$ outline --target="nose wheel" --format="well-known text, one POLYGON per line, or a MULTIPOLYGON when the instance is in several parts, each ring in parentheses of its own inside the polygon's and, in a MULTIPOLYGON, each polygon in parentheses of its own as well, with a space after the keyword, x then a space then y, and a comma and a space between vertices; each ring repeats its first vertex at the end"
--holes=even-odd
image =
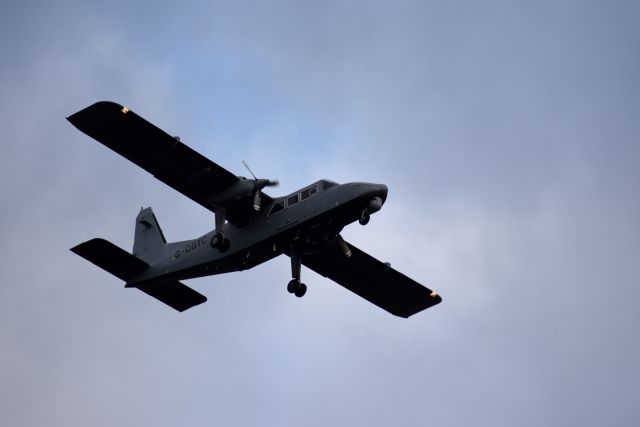
POLYGON ((305 295, 307 290, 307 286, 303 283, 302 284, 300 279, 301 267, 301 258, 300 254, 296 252, 292 252, 290 255, 291 259, 291 263, 292 275, 293 279, 288 283, 287 287, 287 291, 290 293, 295 294, 296 297, 300 298, 305 295))

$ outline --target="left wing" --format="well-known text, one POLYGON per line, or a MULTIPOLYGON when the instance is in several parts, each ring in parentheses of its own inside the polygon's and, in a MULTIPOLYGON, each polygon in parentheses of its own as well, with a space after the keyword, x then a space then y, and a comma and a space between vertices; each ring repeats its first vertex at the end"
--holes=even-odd
MULTIPOLYGON (((152 174, 158 179, 211 211, 215 211, 217 206, 211 200, 240 180, 237 176, 205 157, 125 107, 112 102, 102 101, 94 104, 66 118, 78 129, 152 174)), ((241 212, 231 209, 229 219, 240 216, 241 212)), ((267 195, 265 202, 270 200, 267 195)))
POLYGON ((333 244, 316 254, 302 256, 302 263, 309 268, 322 275, 329 278, 358 295, 383 309, 397 316, 406 318, 441 302, 440 296, 384 263, 379 261, 351 244, 347 243, 352 255, 347 257, 336 239, 333 244))

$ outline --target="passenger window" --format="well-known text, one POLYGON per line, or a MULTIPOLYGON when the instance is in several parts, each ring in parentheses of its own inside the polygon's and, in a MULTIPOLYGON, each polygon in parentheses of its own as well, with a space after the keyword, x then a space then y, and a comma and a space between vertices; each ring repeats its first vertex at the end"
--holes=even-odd
POLYGON ((302 191, 301 194, 301 199, 304 200, 316 194, 317 190, 317 188, 318 187, 315 186, 311 187, 302 191))
POLYGON ((273 205, 273 206, 268 214, 269 216, 274 214, 284 209, 285 200, 281 200, 277 202, 273 205))
POLYGON ((289 207, 299 202, 298 194, 297 193, 291 196, 287 199, 287 203, 289 207))

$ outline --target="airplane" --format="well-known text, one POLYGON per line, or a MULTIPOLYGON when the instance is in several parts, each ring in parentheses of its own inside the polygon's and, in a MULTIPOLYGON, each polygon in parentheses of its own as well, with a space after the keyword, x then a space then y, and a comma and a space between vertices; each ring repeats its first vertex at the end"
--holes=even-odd
POLYGON ((158 179, 212 212, 214 216, 215 229, 195 239, 168 243, 151 208, 142 208, 136 218, 133 250, 132 254, 101 238, 95 238, 73 247, 71 251, 124 281, 126 288, 135 288, 181 312, 206 301, 205 296, 180 282, 188 279, 249 269, 283 254, 291 258, 291 277, 286 290, 299 298, 306 294, 307 287, 301 280, 302 265, 328 278, 393 315, 406 318, 442 302, 441 297, 436 293, 345 241, 339 234, 345 226, 355 222, 365 225, 370 221, 370 216, 381 209, 386 200, 388 190, 385 185, 359 182, 339 184, 330 180, 322 179, 283 197, 271 197, 263 191, 266 187, 278 186, 278 181, 257 178, 243 160, 252 178, 237 176, 182 143, 179 137, 169 135, 128 108, 113 102, 100 101, 66 118, 79 130, 144 169, 158 179))

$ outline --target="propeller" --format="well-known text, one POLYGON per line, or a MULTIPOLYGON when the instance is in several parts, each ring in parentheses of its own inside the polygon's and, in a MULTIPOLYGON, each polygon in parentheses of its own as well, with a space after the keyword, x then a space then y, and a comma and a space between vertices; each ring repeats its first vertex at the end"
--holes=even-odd
POLYGON ((252 171, 247 163, 243 159, 242 162, 245 167, 249 172, 254 179, 253 202, 253 207, 256 211, 260 211, 261 207, 261 190, 267 187, 275 187, 279 186, 279 180, 258 179, 252 171))

